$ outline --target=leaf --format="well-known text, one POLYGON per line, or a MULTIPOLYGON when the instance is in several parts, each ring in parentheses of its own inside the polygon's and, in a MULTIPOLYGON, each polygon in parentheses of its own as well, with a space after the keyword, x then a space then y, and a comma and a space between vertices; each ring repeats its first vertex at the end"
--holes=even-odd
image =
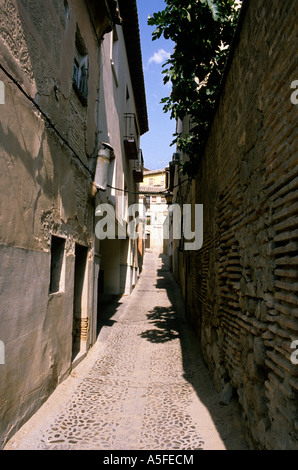
POLYGON ((186 14, 187 19, 190 23, 192 21, 191 16, 188 10, 186 9, 183 10, 187 13, 186 14))
POLYGON ((162 33, 162 31, 160 27, 157 27, 153 33, 153 40, 158 39, 159 39, 162 33))
POLYGON ((229 49, 234 32, 238 15, 234 7, 237 0, 166 0, 166 9, 153 15, 148 21, 151 26, 155 25, 156 29, 153 34, 153 39, 157 39, 163 35, 171 39, 175 44, 175 48, 170 58, 163 65, 164 84, 171 82, 172 88, 169 96, 161 100, 164 112, 169 114, 171 119, 178 120, 188 116, 192 121, 191 136, 177 135, 172 144, 180 147, 185 155, 189 156, 189 166, 184 169, 188 173, 195 171, 195 162, 203 152, 206 138, 212 117, 229 49))
POLYGON ((215 0, 201 0, 201 3, 205 4, 207 3, 212 14, 214 20, 216 21, 218 20, 220 16, 220 12, 217 4, 215 0))

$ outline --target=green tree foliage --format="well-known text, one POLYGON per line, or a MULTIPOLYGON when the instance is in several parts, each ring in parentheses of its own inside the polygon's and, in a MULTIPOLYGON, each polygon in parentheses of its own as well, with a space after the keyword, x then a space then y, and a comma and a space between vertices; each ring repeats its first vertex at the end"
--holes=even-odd
POLYGON ((188 115, 191 119, 192 127, 189 135, 184 135, 175 134, 172 145, 177 144, 178 149, 189 156, 189 161, 184 164, 183 172, 192 175, 196 172, 196 164, 203 150, 209 126, 212 116, 226 62, 228 52, 234 33, 241 2, 236 0, 165 0, 166 8, 162 11, 156 12, 148 20, 148 24, 156 27, 152 35, 154 41, 163 35, 167 39, 171 39, 175 44, 175 48, 170 58, 164 65, 164 83, 171 81, 172 89, 170 96, 162 99, 165 112, 169 112, 172 119, 182 119, 188 115))

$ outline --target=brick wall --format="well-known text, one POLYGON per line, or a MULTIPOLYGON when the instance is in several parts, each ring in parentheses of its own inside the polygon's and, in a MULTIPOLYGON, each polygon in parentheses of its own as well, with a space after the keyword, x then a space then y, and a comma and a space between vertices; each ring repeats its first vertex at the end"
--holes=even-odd
POLYGON ((196 181, 196 203, 204 203, 204 245, 200 251, 191 255, 192 283, 192 295, 189 302, 189 317, 200 336, 204 356, 217 389, 221 391, 227 382, 231 384, 243 410, 251 441, 258 449, 298 449, 298 428, 297 395, 298 385, 298 366, 291 362, 291 343, 298 338, 297 272, 298 260, 298 201, 297 106, 291 103, 291 83, 298 78, 295 49, 297 17, 297 2, 290 0, 249 0, 247 7, 209 137, 204 157, 201 162, 196 181))

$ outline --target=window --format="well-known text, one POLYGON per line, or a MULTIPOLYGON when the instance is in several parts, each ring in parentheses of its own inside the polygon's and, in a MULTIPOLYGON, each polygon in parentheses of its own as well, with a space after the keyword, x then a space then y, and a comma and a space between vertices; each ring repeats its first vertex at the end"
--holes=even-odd
POLYGON ((52 235, 51 248, 51 266, 50 289, 50 293, 56 293, 64 289, 63 280, 63 276, 62 276, 64 269, 64 259, 65 239, 60 238, 52 235))
POLYGON ((69 20, 70 18, 70 12, 69 5, 67 0, 64 0, 64 4, 65 14, 66 20, 69 20))
POLYGON ((87 103, 88 91, 88 54, 82 38, 78 30, 76 33, 75 54, 73 72, 73 85, 81 100, 84 105, 88 104, 87 103))

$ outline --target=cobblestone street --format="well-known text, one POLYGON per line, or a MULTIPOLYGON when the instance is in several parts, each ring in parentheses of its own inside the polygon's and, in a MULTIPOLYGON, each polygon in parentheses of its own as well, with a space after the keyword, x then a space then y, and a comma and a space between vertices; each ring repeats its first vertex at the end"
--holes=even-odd
POLYGON ((57 389, 43 406, 20 430, 8 443, 5 449, 30 450, 44 449, 49 450, 179 450, 245 450, 246 446, 237 403, 233 401, 227 406, 219 405, 219 393, 214 389, 201 356, 197 341, 184 319, 183 304, 178 287, 160 256, 148 251, 145 257, 142 274, 135 289, 130 297, 123 297, 106 308, 99 330, 98 340, 87 356, 57 389))

